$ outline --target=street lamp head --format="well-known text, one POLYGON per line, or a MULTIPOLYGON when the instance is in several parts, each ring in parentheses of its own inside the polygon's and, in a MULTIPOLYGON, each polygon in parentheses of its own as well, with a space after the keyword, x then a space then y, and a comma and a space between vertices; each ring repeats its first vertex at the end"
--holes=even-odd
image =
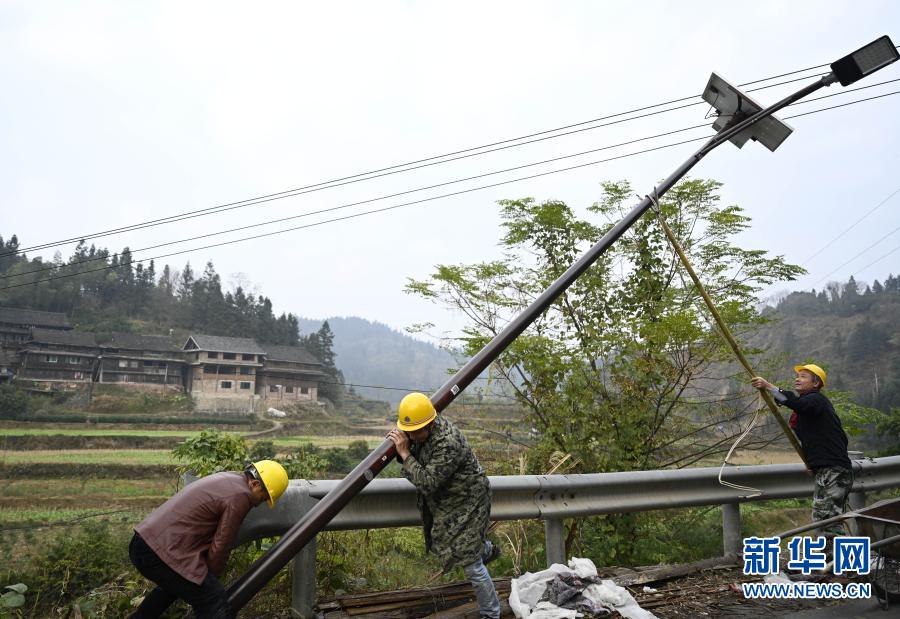
POLYGON ((885 35, 831 64, 831 70, 842 86, 849 85, 870 74, 900 59, 900 55, 889 37, 885 35))
MULTIPOLYGON (((764 109, 761 105, 717 74, 713 72, 701 97, 719 113, 712 127, 719 133, 764 109)), ((773 152, 791 133, 794 129, 773 115, 769 115, 732 136, 728 140, 740 148, 750 139, 759 142, 773 152)))

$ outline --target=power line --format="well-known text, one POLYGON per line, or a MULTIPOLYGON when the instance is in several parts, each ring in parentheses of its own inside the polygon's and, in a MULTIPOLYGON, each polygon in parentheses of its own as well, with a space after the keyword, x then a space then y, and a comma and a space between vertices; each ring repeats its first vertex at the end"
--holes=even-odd
MULTIPOLYGON (((341 205, 248 225, 203 235, 199 235, 133 250, 129 250, 131 254, 201 239, 293 220, 343 209, 410 194, 495 175, 554 162, 653 139, 686 131, 711 126, 706 123, 685 128, 627 141, 616 144, 544 160, 462 178, 385 195, 360 201, 348 203, 341 205)), ((123 252, 95 257, 68 263, 67 267, 122 256, 123 252)), ((53 270, 55 266, 50 266, 14 274, 0 275, 0 280, 53 270)))
MULTIPOLYGON (((474 156, 478 156, 504 149, 611 125, 701 104, 702 102, 671 108, 561 134, 523 142, 528 139, 623 116, 693 99, 702 95, 693 95, 668 101, 522 136, 386 167, 284 191, 215 206, 106 230, 100 232, 32 246, 2 254, 0 257, 57 246, 90 238, 97 238, 207 215, 252 205, 363 181, 474 156)), ((821 68, 829 65, 819 65, 741 84, 742 87, 821 68)), ((753 89, 750 92, 778 86, 816 76, 812 75, 753 89)))
MULTIPOLYGON (((189 249, 137 260, 133 259, 123 264, 56 276, 35 281, 3 286, 0 291, 102 271, 110 270, 136 263, 141 263, 182 254, 273 236, 285 233, 388 211, 482 190, 591 166, 611 161, 656 151, 702 140, 707 137, 702 137, 677 142, 625 154, 518 178, 499 182, 390 206, 294 227, 189 249)), ((893 95, 900 94, 900 90, 888 93, 786 117, 785 120, 813 114, 873 100, 893 95)), ((234 231, 258 226, 254 225, 231 230, 234 231)), ((214 235, 203 235, 195 238, 202 238, 214 235)), ((192 239, 186 239, 179 242, 185 242, 192 239)))
MULTIPOLYGON (((362 384, 333 381, 318 380, 318 384, 341 385, 347 387, 355 387, 376 389, 381 390, 402 391, 408 393, 416 392, 421 393, 434 393, 437 389, 436 387, 430 388, 416 388, 398 387, 379 385, 362 384)), ((503 394, 489 393, 491 394, 483 394, 486 399, 495 398, 516 400, 517 398, 514 396, 503 394)), ((480 377, 476 377, 475 380, 485 380, 480 377)))
POLYGON ((862 216, 832 239, 825 244, 817 251, 805 260, 801 266, 805 266, 807 264, 814 258, 830 247, 833 243, 844 235, 886 203, 898 193, 900 193, 900 186, 898 188, 862 216))
MULTIPOLYGON (((708 124, 700 124, 666 132, 552 158, 430 185, 327 208, 262 222, 158 244, 133 250, 129 250, 130 254, 157 249, 191 241, 232 233, 336 211, 401 196, 504 173, 568 159, 679 133, 709 126, 708 124)), ((809 103, 899 81, 898 79, 890 80, 826 95, 793 104, 796 105, 809 103)), ((124 251, 70 262, 66 266, 74 266, 123 256, 124 251)), ((55 270, 55 265, 48 266, 18 273, 0 275, 0 279, 7 279, 55 270)), ((807 114, 798 114, 787 118, 794 118, 807 114)), ((264 202, 282 198, 268 198, 264 202)))
POLYGON ((872 262, 857 270, 856 273, 860 273, 864 271, 870 267, 891 255, 899 250, 900 250, 900 246, 897 246, 879 258, 872 262))
MULTIPOLYGON (((900 230, 900 226, 899 226, 883 236, 876 241, 865 248, 833 270, 813 284, 814 287, 854 260, 870 250, 887 238, 900 230)), ((875 263, 873 262, 863 268, 866 268, 875 263)), ((886 255, 876 261, 880 260, 888 255, 887 253, 886 255)))
POLYGON ((587 163, 551 171, 499 182, 390 206, 330 219, 322 221, 232 240, 154 256, 137 260, 133 259, 127 262, 84 271, 56 276, 35 281, 9 285, 2 287, 0 291, 30 285, 119 268, 136 263, 141 263, 197 251, 230 245, 241 242, 278 235, 285 233, 384 212, 445 198, 471 193, 477 191, 590 166, 605 162, 624 158, 701 140, 706 138, 695 138, 658 147, 587 163))

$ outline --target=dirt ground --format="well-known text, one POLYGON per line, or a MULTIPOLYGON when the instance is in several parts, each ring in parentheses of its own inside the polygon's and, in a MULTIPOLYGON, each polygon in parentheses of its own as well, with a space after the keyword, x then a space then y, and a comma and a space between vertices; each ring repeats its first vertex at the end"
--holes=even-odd
MULTIPOLYGON (((790 617, 800 612, 839 606, 845 602, 816 599, 810 600, 751 600, 745 598, 740 585, 744 582, 760 582, 760 577, 745 576, 740 566, 735 564, 706 570, 661 582, 647 583, 654 591, 645 590, 645 584, 627 587, 642 608, 663 619, 790 617)), ((441 592, 434 591, 433 600, 423 593, 415 601, 419 604, 414 607, 403 604, 402 599, 410 600, 411 591, 382 592, 378 594, 380 604, 365 609, 354 607, 348 598, 348 607, 340 608, 340 602, 332 599, 330 609, 320 615, 327 619, 338 619, 351 616, 360 619, 411 619, 415 617, 429 617, 433 619, 477 619, 478 611, 470 595, 449 602, 450 589, 456 587, 455 592, 468 589, 467 583, 460 582, 445 586, 441 592)), ((497 582, 502 604, 502 619, 512 619, 514 615, 506 602, 509 594, 509 581, 505 579, 497 582)), ((822 581, 846 583, 865 581, 829 575, 822 581)), ((883 617, 900 616, 900 604, 891 608, 883 617)), ((600 577, 605 578, 614 576, 608 572, 601 570, 600 577)), ((609 617, 614 618, 622 616, 614 611, 609 617)), ((797 576, 795 580, 811 580, 807 577, 797 576)), ((329 601, 322 605, 329 608, 329 601)))

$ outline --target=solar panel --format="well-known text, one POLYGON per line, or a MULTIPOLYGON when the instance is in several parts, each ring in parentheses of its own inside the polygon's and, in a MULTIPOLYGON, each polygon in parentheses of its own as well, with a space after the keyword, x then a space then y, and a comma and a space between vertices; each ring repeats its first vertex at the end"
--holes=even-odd
MULTIPOLYGON (((763 109, 761 105, 717 74, 713 72, 702 96, 704 100, 717 110, 719 116, 712 126, 718 132, 756 113, 763 109)), ((771 114, 730 138, 731 142, 740 148, 750 139, 760 142, 772 152, 792 133, 793 128, 771 114)))

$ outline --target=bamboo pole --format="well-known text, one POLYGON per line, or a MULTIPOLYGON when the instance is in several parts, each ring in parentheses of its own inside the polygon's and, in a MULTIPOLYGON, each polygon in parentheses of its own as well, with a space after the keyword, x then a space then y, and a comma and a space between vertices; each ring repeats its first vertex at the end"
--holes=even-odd
MULTIPOLYGON (((751 378, 757 375, 742 352, 739 346, 690 263, 680 244, 663 216, 656 197, 648 196, 653 204, 653 209, 660 224, 667 238, 701 295, 716 323, 721 334, 751 378)), ((806 466, 809 468, 801 446, 793 432, 779 412, 771 395, 767 389, 761 388, 759 392, 786 436, 806 466)))

